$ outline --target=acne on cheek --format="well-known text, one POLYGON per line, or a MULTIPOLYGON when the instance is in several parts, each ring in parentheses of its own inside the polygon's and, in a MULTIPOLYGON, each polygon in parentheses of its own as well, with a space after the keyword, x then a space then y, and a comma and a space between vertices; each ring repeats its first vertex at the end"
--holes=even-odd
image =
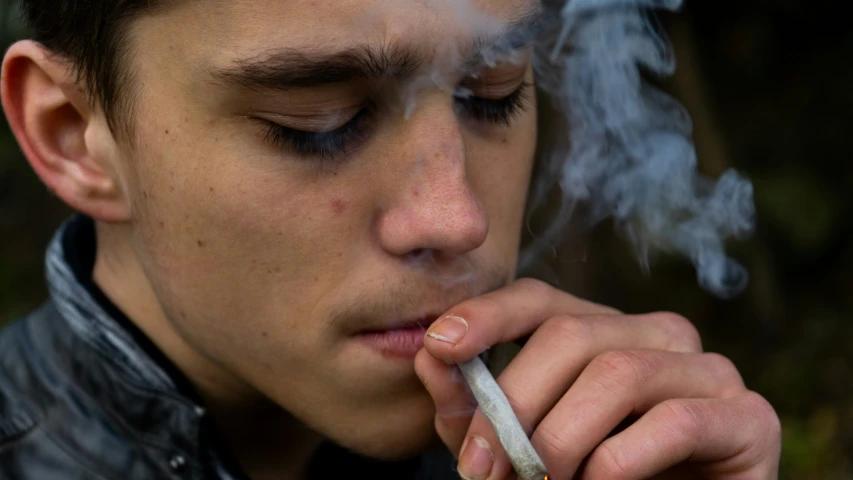
POLYGON ((339 198, 334 198, 331 202, 331 208, 334 214, 338 215, 343 213, 346 209, 347 206, 345 201, 339 198))

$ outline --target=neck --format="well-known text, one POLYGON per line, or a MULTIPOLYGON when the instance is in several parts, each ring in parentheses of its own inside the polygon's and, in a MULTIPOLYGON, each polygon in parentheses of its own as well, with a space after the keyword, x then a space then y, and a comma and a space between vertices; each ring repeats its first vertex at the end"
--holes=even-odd
POLYGON ((250 478, 255 480, 303 478, 310 460, 322 441, 320 436, 306 427, 282 408, 270 401, 253 387, 197 351, 184 340, 177 329, 164 312, 131 244, 130 226, 105 225, 97 222, 98 245, 93 275, 95 282, 109 299, 184 373, 206 403, 228 446, 250 478))

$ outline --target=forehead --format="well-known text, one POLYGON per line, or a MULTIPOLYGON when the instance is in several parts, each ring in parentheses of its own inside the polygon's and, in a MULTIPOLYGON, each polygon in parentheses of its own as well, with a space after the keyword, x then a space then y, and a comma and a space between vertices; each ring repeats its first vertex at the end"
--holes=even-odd
POLYGON ((262 55, 278 47, 312 50, 344 48, 354 44, 410 44, 423 48, 432 48, 438 52, 449 43, 457 43, 493 33, 506 23, 527 15, 539 4, 538 0, 206 0, 179 2, 153 16, 141 20, 142 36, 153 42, 171 44, 170 50, 191 51, 196 59, 206 59, 216 65, 230 60, 262 55))

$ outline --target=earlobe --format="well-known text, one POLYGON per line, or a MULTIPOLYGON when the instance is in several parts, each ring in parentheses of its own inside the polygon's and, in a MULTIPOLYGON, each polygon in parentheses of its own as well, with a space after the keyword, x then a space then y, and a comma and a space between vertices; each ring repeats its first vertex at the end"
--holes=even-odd
POLYGON ((99 142, 113 141, 112 135, 92 131, 107 128, 99 113, 94 112, 81 89, 77 86, 75 75, 62 60, 51 55, 40 45, 31 41, 21 41, 11 47, 4 57, 0 82, 2 90, 2 103, 11 128, 31 166, 47 187, 74 209, 105 222, 121 222, 129 219, 129 205, 122 189, 116 166, 117 158, 104 158, 103 152, 113 150, 99 145, 92 145, 92 138, 99 142))

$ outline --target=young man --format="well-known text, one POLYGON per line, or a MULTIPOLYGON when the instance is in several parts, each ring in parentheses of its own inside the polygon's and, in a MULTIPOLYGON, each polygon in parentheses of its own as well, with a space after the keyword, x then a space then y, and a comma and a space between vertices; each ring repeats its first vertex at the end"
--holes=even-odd
POLYGON ((553 478, 645 478, 660 474, 676 478, 775 479, 780 449, 779 419, 764 398, 746 389, 730 361, 705 352, 690 322, 671 314, 628 315, 579 299, 537 281, 514 278, 524 207, 532 169, 537 125, 529 48, 521 44, 515 61, 478 64, 477 49, 528 28, 538 6, 528 0, 481 0, 475 7, 501 23, 500 28, 469 20, 456 2, 265 0, 24 0, 23 7, 35 38, 12 45, 3 62, 2 101, 9 123, 34 171, 57 196, 81 213, 60 229, 46 256, 51 298, 44 307, 12 325, 0 336, 0 479, 315 478, 342 473, 357 478, 453 478, 504 479, 513 475, 508 458, 453 367, 500 343, 528 339, 498 380, 553 478))

